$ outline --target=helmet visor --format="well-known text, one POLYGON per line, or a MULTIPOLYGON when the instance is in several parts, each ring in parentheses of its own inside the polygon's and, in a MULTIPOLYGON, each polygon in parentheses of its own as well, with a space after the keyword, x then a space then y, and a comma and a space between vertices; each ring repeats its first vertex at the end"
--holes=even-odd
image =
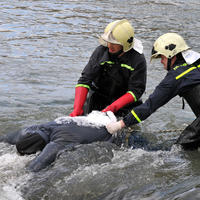
POLYGON ((152 50, 151 55, 151 62, 153 58, 154 59, 162 57, 161 56, 160 52, 159 54, 158 51, 157 52, 153 46, 152 50))
POLYGON ((111 31, 108 31, 108 32, 101 35, 99 39, 99 40, 102 45, 107 46, 107 43, 118 44, 122 44, 116 40, 113 36, 113 35, 111 31))

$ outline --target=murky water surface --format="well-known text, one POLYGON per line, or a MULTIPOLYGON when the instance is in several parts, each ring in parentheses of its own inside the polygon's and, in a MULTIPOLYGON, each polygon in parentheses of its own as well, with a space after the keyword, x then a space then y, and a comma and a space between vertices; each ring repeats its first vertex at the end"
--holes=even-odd
MULTIPOLYGON (((50 121, 60 116, 67 115, 71 112, 73 105, 74 87, 79 76, 94 49, 98 44, 98 35, 102 33, 105 25, 113 20, 124 18, 130 20, 135 29, 135 36, 143 42, 145 55, 147 60, 148 70, 147 90, 143 97, 144 101, 165 74, 159 61, 154 62, 150 64, 150 54, 153 43, 158 36, 167 32, 176 32, 182 35, 195 50, 200 51, 200 22, 199 18, 200 8, 200 0, 141 0, 127 1, 113 0, 109 1, 101 0, 81 0, 77 1, 55 0, 48 1, 32 0, 22 1, 0 0, 0 7, 0 125, 1 135, 25 126, 50 121)), ((20 157, 14 147, 0 143, 0 199, 4 200, 29 199, 99 199, 112 200, 121 199, 125 200, 174 199, 200 199, 200 152, 184 152, 175 146, 169 151, 160 150, 156 151, 147 151, 140 149, 123 149, 113 150, 113 147, 105 144, 94 144, 82 146, 73 152, 67 153, 57 160, 52 168, 37 174, 31 174, 25 170, 25 166, 36 155, 20 157), (94 152, 89 159, 87 152, 94 152)), ((177 97, 166 105, 141 124, 135 127, 152 143, 160 143, 177 138, 180 133, 177 129, 182 129, 195 118, 187 105, 183 111, 181 98, 177 97), (162 130, 170 130, 164 134, 162 130)))

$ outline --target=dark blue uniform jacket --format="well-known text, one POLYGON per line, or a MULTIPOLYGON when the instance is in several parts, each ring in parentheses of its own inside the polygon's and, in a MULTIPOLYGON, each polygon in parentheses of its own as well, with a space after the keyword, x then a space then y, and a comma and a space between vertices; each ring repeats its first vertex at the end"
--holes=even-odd
MULTIPOLYGON (((128 126, 138 123, 147 118, 154 112, 159 108, 165 104, 170 100, 177 95, 185 97, 184 96, 184 94, 195 86, 200 84, 200 60, 199 60, 194 63, 195 64, 189 65, 186 63, 180 63, 176 62, 171 70, 170 69, 165 77, 156 88, 154 91, 144 103, 136 107, 127 115, 123 118, 124 123, 128 126)), ((196 106, 200 107, 200 104, 196 106)))

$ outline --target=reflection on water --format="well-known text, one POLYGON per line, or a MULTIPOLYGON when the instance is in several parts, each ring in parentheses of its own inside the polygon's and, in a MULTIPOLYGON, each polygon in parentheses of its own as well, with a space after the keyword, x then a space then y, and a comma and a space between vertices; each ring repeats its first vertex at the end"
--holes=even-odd
MULTIPOLYGON (((200 5, 199 0, 149 0, 121 1, 117 0, 105 1, 76 0, 66 1, 53 0, 49 1, 32 0, 24 1, 2 1, 0 3, 0 87, 0 122, 1 134, 25 126, 52 120, 59 116, 68 115, 73 108, 74 87, 81 71, 87 62, 91 53, 98 44, 98 35, 102 33, 105 26, 110 21, 123 18, 130 20, 134 27, 136 37, 143 42, 145 55, 147 60, 148 68, 147 90, 143 97, 144 101, 165 74, 160 63, 156 61, 150 64, 150 54, 153 42, 160 35, 167 32, 179 32, 195 50, 199 51, 200 23, 199 17, 200 5)), ((74 184, 69 188, 70 192, 75 193, 77 187, 83 187, 81 195, 88 199, 92 199, 94 190, 97 198, 106 199, 186 199, 192 196, 198 200, 199 176, 199 152, 188 153, 177 150, 166 152, 160 151, 152 153, 140 149, 130 151, 122 150, 116 152, 112 161, 107 163, 86 166, 81 166, 76 170, 83 169, 84 174, 79 172, 70 175, 74 184), (107 186, 103 185, 106 179, 107 186), (84 182, 78 182, 82 178, 84 182)), ((180 134, 176 130, 184 127, 193 120, 194 116, 188 106, 182 111, 181 99, 177 97, 137 127, 153 142, 162 142, 166 140, 175 138, 180 134), (170 129, 175 131, 163 133, 161 131, 170 129)), ((0 158, 11 162, 1 167, 9 166, 15 163, 20 170, 12 172, 12 167, 9 177, 17 183, 26 175, 22 168, 30 158, 22 158, 15 154, 15 150, 0 144, 2 150, 0 158), (15 156, 23 162, 22 166, 14 160, 15 156), (14 157, 10 157, 10 151, 14 157)), ((9 186, 9 182, 4 179, 5 174, 1 173, 0 185, 5 188, 9 186)), ((1 194, 5 200, 7 194, 5 189, 1 194)), ((66 186, 70 178, 66 176, 66 186)), ((7 196, 8 200, 14 197, 7 196)), ((61 196, 65 194, 61 191, 61 196)))

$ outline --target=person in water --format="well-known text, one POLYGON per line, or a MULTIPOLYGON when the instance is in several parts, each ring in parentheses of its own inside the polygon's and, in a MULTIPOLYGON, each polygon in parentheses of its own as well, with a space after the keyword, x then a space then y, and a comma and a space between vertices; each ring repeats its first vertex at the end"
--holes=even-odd
POLYGON ((111 111, 120 116, 124 113, 128 113, 128 108, 132 107, 141 103, 140 99, 145 90, 146 84, 146 61, 143 52, 142 42, 135 38, 134 33, 134 29, 128 20, 123 19, 111 22, 106 27, 103 34, 100 36, 99 41, 101 45, 96 48, 92 54, 87 64, 83 70, 81 75, 75 88, 75 93, 74 106, 73 110, 70 114, 71 117, 83 115, 90 113, 93 110, 104 111, 102 112, 111 111))
POLYGON ((0 142, 4 142, 15 145, 17 150, 20 155, 25 155, 34 154, 39 151, 41 151, 38 156, 31 161, 28 167, 29 170, 36 172, 46 167, 52 163, 56 158, 59 152, 66 150, 71 150, 75 145, 82 144, 86 144, 99 141, 105 141, 112 142, 114 138, 113 138, 111 134, 106 130, 105 125, 112 121, 116 121, 115 115, 111 112, 107 112, 105 113, 97 111, 92 111, 89 115, 85 116, 69 117, 71 116, 57 118, 53 121, 44 124, 36 125, 31 126, 5 135, 0 137, 0 142))
POLYGON ((197 117, 181 134, 177 141, 177 143, 182 145, 185 149, 190 148, 197 148, 200 144, 200 54, 192 50, 191 49, 180 35, 175 33, 166 33, 158 38, 155 42, 153 46, 152 52, 151 59, 157 58, 161 58, 161 62, 164 67, 164 69, 168 71, 165 77, 155 89, 154 91, 144 103, 134 108, 124 117, 120 120, 116 122, 110 123, 107 125, 107 129, 111 134, 116 132, 124 127, 128 127, 135 124, 139 123, 147 118, 159 108, 165 104, 169 101, 174 97, 178 95, 184 98, 187 102, 196 116, 197 117))

